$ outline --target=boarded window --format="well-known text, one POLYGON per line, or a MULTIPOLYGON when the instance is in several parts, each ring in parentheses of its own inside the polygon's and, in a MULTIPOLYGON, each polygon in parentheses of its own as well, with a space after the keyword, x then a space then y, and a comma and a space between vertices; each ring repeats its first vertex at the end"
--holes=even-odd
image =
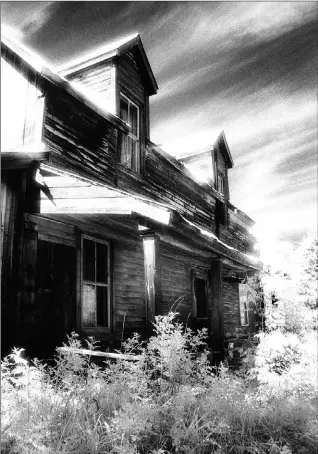
POLYGON ((83 237, 82 244, 82 324, 83 328, 95 328, 100 327, 107 328, 110 324, 110 306, 109 302, 110 298, 109 289, 110 276, 109 275, 109 243, 98 241, 94 239, 83 237))
POLYGON ((138 173, 140 172, 140 145, 139 138, 140 132, 139 107, 136 105, 125 96, 121 94, 120 101, 120 116, 130 127, 130 131, 128 135, 123 133, 121 139, 121 143, 120 162, 127 167, 138 173))

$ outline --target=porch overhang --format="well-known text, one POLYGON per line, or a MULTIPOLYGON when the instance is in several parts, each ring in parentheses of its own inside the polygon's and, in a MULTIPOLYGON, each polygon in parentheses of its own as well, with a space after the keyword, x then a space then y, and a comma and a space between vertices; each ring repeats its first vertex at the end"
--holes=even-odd
POLYGON ((41 190, 40 205, 40 215, 102 215, 126 215, 136 217, 150 223, 163 241, 175 245, 183 243, 192 251, 200 250, 206 254, 210 254, 211 258, 220 257, 224 263, 225 267, 240 272, 256 272, 262 268, 258 258, 242 252, 221 241, 215 234, 202 228, 176 212, 168 206, 145 197, 139 197, 115 188, 93 182, 56 169, 45 164, 40 164, 35 178, 41 190))

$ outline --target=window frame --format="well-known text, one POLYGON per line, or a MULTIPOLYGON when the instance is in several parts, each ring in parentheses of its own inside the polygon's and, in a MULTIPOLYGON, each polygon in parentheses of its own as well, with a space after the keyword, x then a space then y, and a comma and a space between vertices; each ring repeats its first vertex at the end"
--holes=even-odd
MULTIPOLYGON (((137 135, 132 133, 132 126, 127 122, 130 128, 129 132, 128 134, 122 133, 120 148, 120 154, 119 158, 122 165, 139 174, 141 173, 141 157, 140 134, 140 106, 134 102, 127 96, 121 92, 119 94, 119 106, 122 99, 127 102, 128 108, 127 115, 129 121, 130 111, 130 106, 133 105, 137 110, 137 135), (138 162, 137 169, 133 168, 133 153, 131 153, 130 157, 130 166, 126 165, 122 160, 123 154, 122 150, 123 148, 123 141, 127 139, 126 145, 129 149, 128 143, 130 138, 136 146, 135 154, 137 155, 138 162)), ((119 108, 119 117, 120 115, 120 106, 119 108)), ((127 156, 129 151, 127 150, 127 156)))
POLYGON ((225 179, 222 175, 218 174, 217 177, 217 189, 220 194, 225 195, 225 179))
MULTIPOLYGON (((107 332, 111 330, 112 323, 111 316, 111 267, 111 245, 109 241, 85 234, 81 234, 80 263, 80 292, 81 296, 80 303, 81 314, 80 319, 80 326, 82 331, 100 331, 107 332), (96 326, 84 326, 83 321, 83 308, 84 304, 83 297, 83 284, 91 285, 95 285, 95 288, 100 287, 107 287, 107 314, 108 326, 97 326, 97 316, 96 319, 96 326), (84 240, 88 240, 94 242, 95 246, 95 282, 84 278, 84 240), (97 263, 96 244, 98 243, 107 245, 107 268, 108 270, 107 283, 98 282, 96 270, 97 270, 96 261, 97 263)), ((97 311, 97 300, 95 300, 95 315, 97 311)))
POLYGON ((192 278, 192 301, 193 317, 197 320, 207 320, 209 319, 209 315, 208 288, 208 275, 207 271, 201 270, 193 269, 191 270, 192 278), (205 288, 206 316, 204 317, 198 317, 198 307, 196 293, 196 279, 199 279, 204 280, 205 284, 205 288))
POLYGON ((250 325, 249 314, 249 302, 247 284, 243 282, 242 282, 238 284, 239 305, 240 322, 241 326, 243 326, 247 327, 250 325), (247 296, 246 297, 245 301, 241 301, 243 296, 247 296), (244 295, 242 287, 244 284, 244 295))

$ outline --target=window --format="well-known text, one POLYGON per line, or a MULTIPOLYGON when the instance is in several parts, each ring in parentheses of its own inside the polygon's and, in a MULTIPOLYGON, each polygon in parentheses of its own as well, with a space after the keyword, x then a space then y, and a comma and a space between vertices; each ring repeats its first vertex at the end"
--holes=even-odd
POLYGON ((205 273, 201 271, 196 270, 192 270, 193 300, 193 308, 194 316, 198 319, 204 319, 208 317, 208 309, 207 286, 207 279, 205 273))
POLYGON ((98 241, 84 236, 82 239, 82 328, 108 328, 110 324, 110 302, 109 252, 109 243, 98 241))
POLYGON ((218 175, 217 186, 217 190, 222 194, 224 194, 224 178, 222 176, 218 175))
POLYGON ((249 325, 249 301, 248 288, 247 284, 239 284, 239 299, 240 309, 241 325, 244 326, 249 325))
POLYGON ((121 144, 121 148, 120 161, 122 164, 136 172, 140 173, 140 145, 139 138, 140 128, 139 124, 140 122, 140 118, 139 107, 122 94, 120 96, 120 118, 127 123, 130 127, 130 131, 128 135, 122 134, 121 144))

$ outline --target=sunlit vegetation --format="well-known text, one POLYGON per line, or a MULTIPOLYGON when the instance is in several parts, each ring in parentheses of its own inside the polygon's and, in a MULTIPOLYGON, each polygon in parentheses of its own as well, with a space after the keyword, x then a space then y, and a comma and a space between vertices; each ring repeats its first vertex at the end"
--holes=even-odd
MULTIPOLYGON (((176 322, 175 314, 156 318, 155 334, 147 344, 141 342, 137 335, 122 345, 122 352, 138 355, 138 361, 120 359, 97 367, 87 355, 58 350, 54 367, 36 361, 30 362, 23 358, 23 351, 15 350, 2 361, 2 454, 31 453, 64 454, 68 453, 159 454, 171 453, 296 454, 315 454, 318 440, 317 425, 317 294, 314 288, 314 282, 317 275, 317 240, 308 240, 287 259, 303 263, 293 275, 277 270, 265 269, 264 277, 258 285, 258 299, 264 301, 264 325, 262 331, 249 341, 242 354, 242 366, 237 372, 222 366, 217 370, 211 368, 205 342, 205 332, 193 333, 176 322), (274 283, 278 278, 287 282, 275 293, 274 283)), ((69 347, 86 348, 74 333, 68 340, 69 347)), ((88 349, 98 348, 90 338, 88 349)))

